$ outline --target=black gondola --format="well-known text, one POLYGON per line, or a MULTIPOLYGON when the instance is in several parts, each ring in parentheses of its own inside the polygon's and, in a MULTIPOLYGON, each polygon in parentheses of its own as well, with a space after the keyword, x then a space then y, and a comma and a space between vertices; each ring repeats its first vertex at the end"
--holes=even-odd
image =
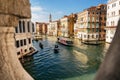
POLYGON ((54 53, 59 53, 59 50, 58 45, 55 45, 54 49, 54 53))
POLYGON ((39 46, 42 50, 43 48, 43 44, 41 43, 39 43, 39 46))

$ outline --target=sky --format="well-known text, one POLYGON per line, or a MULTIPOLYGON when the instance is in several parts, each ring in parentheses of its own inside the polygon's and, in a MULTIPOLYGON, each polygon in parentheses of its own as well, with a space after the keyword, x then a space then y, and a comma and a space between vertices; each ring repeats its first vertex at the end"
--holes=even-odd
POLYGON ((30 19, 34 22, 48 22, 49 20, 49 16, 51 13, 52 17, 52 21, 53 21, 57 20, 61 18, 65 15, 70 15, 72 13, 78 13, 82 11, 87 8, 91 7, 92 6, 97 6, 97 5, 102 3, 105 4, 107 3, 107 0, 30 0, 31 5, 31 9, 32 19, 30 19))

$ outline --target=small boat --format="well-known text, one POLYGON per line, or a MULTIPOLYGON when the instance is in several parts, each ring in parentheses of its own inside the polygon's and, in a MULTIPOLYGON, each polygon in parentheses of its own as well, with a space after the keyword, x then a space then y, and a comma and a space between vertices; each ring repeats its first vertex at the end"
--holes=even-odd
POLYGON ((58 42, 67 46, 73 46, 73 41, 69 38, 58 37, 57 39, 57 43, 58 42))
POLYGON ((83 41, 82 43, 89 45, 100 45, 101 43, 97 41, 83 41))
POLYGON ((42 50, 43 49, 43 45, 40 41, 39 46, 42 50))
POLYGON ((54 53, 59 53, 59 48, 54 48, 54 53))
POLYGON ((59 50, 58 45, 55 45, 54 49, 54 53, 59 53, 59 50))

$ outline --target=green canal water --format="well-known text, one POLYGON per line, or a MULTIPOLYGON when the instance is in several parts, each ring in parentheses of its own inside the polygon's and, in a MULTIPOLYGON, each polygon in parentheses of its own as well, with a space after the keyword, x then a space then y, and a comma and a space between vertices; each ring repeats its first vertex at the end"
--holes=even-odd
POLYGON ((56 38, 50 37, 41 41, 35 42, 37 41, 33 41, 34 46, 39 50, 39 52, 28 58, 26 58, 24 63, 22 64, 23 66, 30 75, 36 80, 93 80, 98 69, 100 65, 104 58, 104 56, 109 46, 110 45, 104 44, 96 46, 94 45, 89 45, 81 44, 79 40, 75 40, 74 42, 74 46, 72 47, 65 46, 61 44, 57 43, 56 42, 56 38), (55 44, 58 44, 60 49, 59 53, 55 54, 53 51, 53 48, 55 44), (39 46, 39 42, 42 42, 44 46, 44 49, 40 49, 39 46))

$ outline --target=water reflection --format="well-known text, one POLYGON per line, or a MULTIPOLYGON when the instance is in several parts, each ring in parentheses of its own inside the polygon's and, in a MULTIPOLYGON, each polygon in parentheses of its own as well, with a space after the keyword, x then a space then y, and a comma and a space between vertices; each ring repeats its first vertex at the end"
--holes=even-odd
POLYGON ((103 58, 103 55, 107 49, 106 47, 105 49, 105 45, 94 46, 81 44, 79 41, 75 41, 75 46, 71 47, 69 47, 56 43, 56 39, 52 38, 47 38, 49 39, 43 39, 45 40, 41 41, 43 43, 45 48, 42 51, 39 47, 39 40, 38 42, 34 42, 35 47, 40 50, 40 51, 31 58, 31 60, 26 60, 26 61, 23 65, 26 70, 33 76, 35 80, 93 80, 93 79, 98 68, 103 58), (53 49, 53 48, 55 44, 58 44, 60 49, 60 50, 59 54, 54 54, 53 49))
POLYGON ((88 57, 84 54, 76 50, 73 50, 73 55, 74 53, 75 58, 83 64, 86 64, 88 61, 88 57))

